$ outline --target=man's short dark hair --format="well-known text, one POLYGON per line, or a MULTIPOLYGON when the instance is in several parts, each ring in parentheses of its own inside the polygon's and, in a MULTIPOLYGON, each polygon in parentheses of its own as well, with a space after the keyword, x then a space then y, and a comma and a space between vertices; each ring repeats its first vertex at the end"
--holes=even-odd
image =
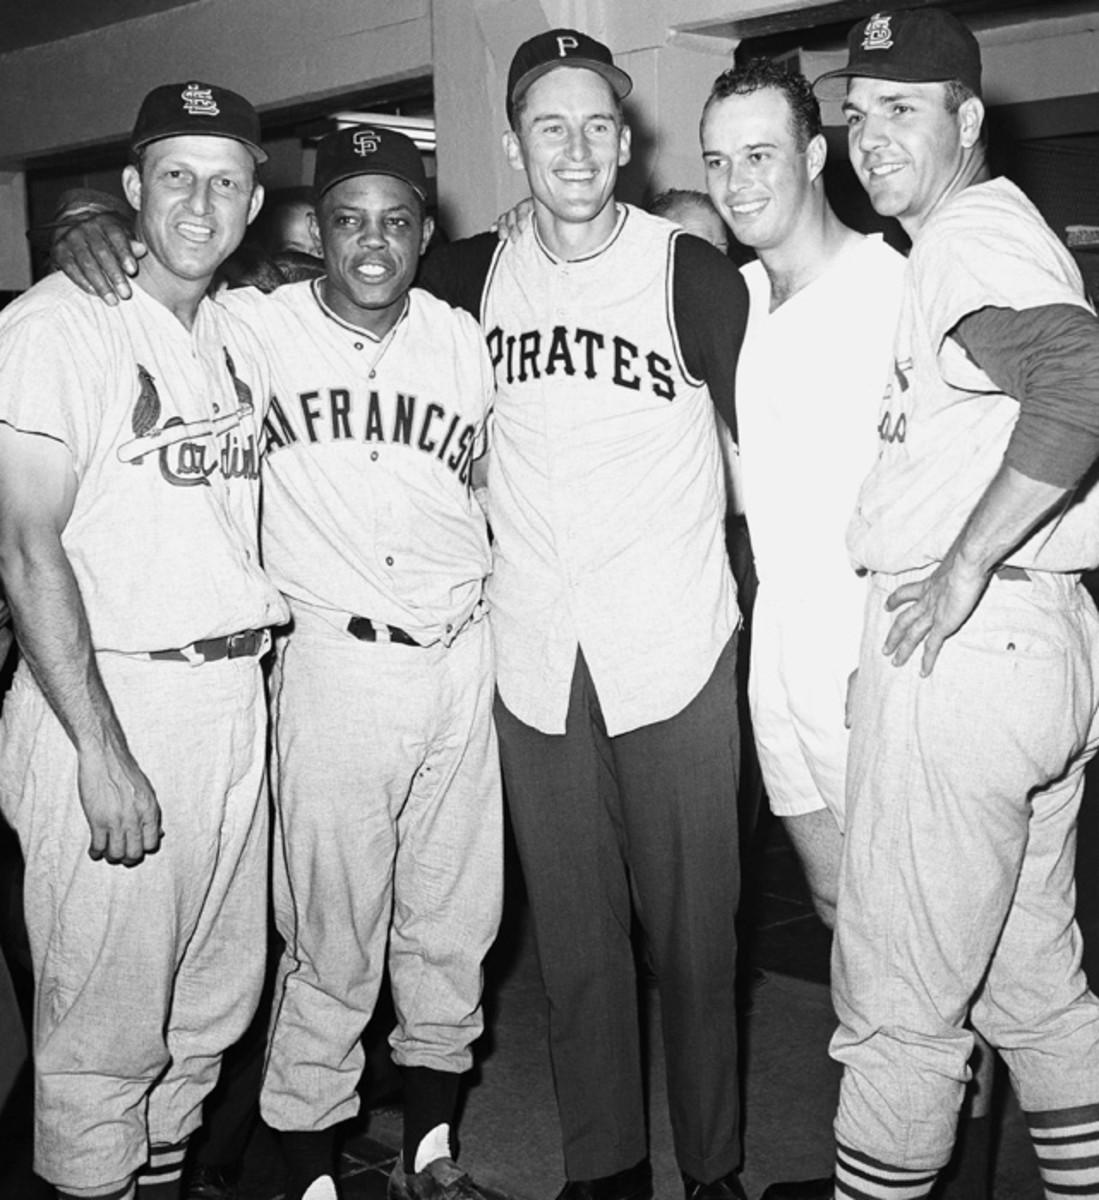
POLYGON ((790 110, 791 127, 799 150, 805 150, 811 140, 822 132, 820 107, 809 81, 802 75, 770 59, 757 57, 724 72, 715 81, 703 110, 703 119, 713 103, 735 95, 744 97, 766 89, 772 89, 784 94, 790 110))
POLYGON ((651 214, 675 220, 677 214, 685 209, 694 208, 711 214, 720 219, 720 214, 707 194, 697 190, 673 188, 668 188, 654 196, 646 208, 651 214))
POLYGON ((976 94, 969 86, 957 80, 951 80, 944 83, 944 102, 948 113, 955 114, 959 111, 962 104, 967 100, 975 98, 976 94))

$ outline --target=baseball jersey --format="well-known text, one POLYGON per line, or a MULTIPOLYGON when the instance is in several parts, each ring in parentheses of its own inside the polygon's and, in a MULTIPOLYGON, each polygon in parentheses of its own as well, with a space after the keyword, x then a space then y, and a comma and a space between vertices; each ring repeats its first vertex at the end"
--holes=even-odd
MULTIPOLYGON (((480 293, 480 316, 497 378, 488 492, 494 543, 493 572, 487 585, 496 643, 498 688, 505 704, 518 719, 547 733, 563 733, 577 648, 581 648, 595 683, 608 732, 612 736, 674 716, 700 692, 739 619, 724 540, 725 489, 711 391, 686 365, 672 295, 693 281, 675 277, 677 227, 629 206, 622 206, 610 239, 582 260, 561 261, 542 243, 533 221, 519 239, 496 247, 480 293)), ((700 247, 732 275, 725 292, 710 294, 699 277, 696 319, 735 352, 743 332, 747 301, 736 271, 710 248, 700 247)))
MULTIPOLYGON (((1027 309, 1064 303, 1088 308, 1077 266, 1029 200, 1009 180, 997 179, 965 188, 934 212, 916 237, 906 269, 892 374, 878 417, 879 456, 861 490, 847 541, 854 562, 876 571, 895 573, 941 561, 1000 467, 1019 412, 1019 402, 1001 392, 949 334, 962 318, 985 307, 1027 309)), ((1048 571, 1076 571, 1099 563, 1099 490, 1083 488, 1006 559, 1010 565, 1048 571)))
POLYGON ((264 562, 273 580, 292 601, 396 625, 423 643, 450 640, 478 606, 490 561, 486 522, 469 484, 473 459, 482 452, 492 395, 492 370, 476 321, 420 289, 411 289, 404 314, 381 340, 343 321, 324 305, 319 280, 284 286, 268 296, 249 288, 226 293, 223 302, 249 324, 265 348, 274 374, 274 393, 266 419, 262 535, 264 562))
POLYGON ((762 584, 814 594, 821 589, 849 597, 859 611, 865 590, 848 561, 844 539, 860 485, 873 462, 876 445, 874 422, 890 372, 905 259, 876 235, 850 242, 818 277, 771 312, 771 284, 761 262, 755 260, 742 268, 750 299, 748 325, 736 374, 741 483, 757 571, 762 584))
POLYGON ((285 621, 286 604, 260 567, 257 540, 261 415, 271 384, 262 351, 246 328, 212 300, 202 300, 190 330, 138 285, 130 302, 112 308, 83 293, 60 274, 36 285, 0 313, 0 420, 17 430, 50 437, 68 448, 77 482, 75 504, 61 537, 85 606, 94 649, 139 652, 182 647, 199 640, 285 621))

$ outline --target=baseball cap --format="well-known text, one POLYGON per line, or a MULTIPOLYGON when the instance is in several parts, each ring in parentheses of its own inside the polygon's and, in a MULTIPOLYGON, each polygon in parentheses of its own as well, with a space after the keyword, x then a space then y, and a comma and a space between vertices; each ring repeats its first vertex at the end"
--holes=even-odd
POLYGON ((149 92, 143 101, 130 139, 130 148, 135 151, 153 141, 175 136, 205 135, 230 138, 241 142, 250 150, 257 162, 266 162, 267 155, 262 148, 259 117, 251 104, 243 97, 230 90, 198 81, 161 85, 149 92))
POLYGON ((510 122, 517 101, 537 78, 560 66, 570 66, 590 69, 605 78, 618 98, 624 99, 632 89, 632 80, 627 73, 614 65, 612 54, 606 46, 585 34, 573 29, 556 29, 534 36, 523 43, 515 53, 510 66, 507 85, 507 114, 510 122))
POLYGON ((426 174, 420 153, 412 140, 400 132, 377 126, 355 126, 325 136, 318 144, 314 175, 314 195, 318 199, 333 186, 343 180, 360 175, 377 174, 389 175, 405 181, 425 200, 428 188, 426 174))
POLYGON ((978 96, 981 89, 981 59, 979 46, 972 32, 953 14, 938 8, 917 9, 875 13, 853 27, 848 36, 848 62, 846 66, 821 75, 813 85, 818 95, 827 98, 840 93, 837 87, 820 90, 821 83, 855 76, 906 82, 943 82, 958 80, 978 96))

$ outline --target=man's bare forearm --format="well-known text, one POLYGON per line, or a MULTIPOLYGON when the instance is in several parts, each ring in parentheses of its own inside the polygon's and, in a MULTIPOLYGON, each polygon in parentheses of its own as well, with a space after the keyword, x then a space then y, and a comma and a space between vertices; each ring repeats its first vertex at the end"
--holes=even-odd
POLYGON ((1045 518, 1065 500, 1069 492, 1063 487, 1031 478, 1004 462, 967 520, 947 556, 947 560, 956 559, 960 565, 987 575, 1008 557, 1045 518))
POLYGON ((158 848, 163 835, 160 809, 153 787, 133 757, 96 663, 86 614, 74 574, 56 532, 44 533, 40 528, 28 533, 7 529, 0 544, 0 578, 8 595, 17 639, 34 676, 77 752, 77 793, 90 833, 89 856, 133 867, 158 848))
POLYGON ((924 643, 920 673, 930 675, 945 640, 961 628, 979 602, 993 572, 1065 498, 1069 492, 1061 486, 1032 479, 1005 463, 1001 466, 938 567, 926 578, 901 586, 887 598, 886 607, 892 611, 900 610, 887 636, 883 649, 898 667, 904 665, 920 643, 924 643))
POLYGON ((125 738, 95 662, 87 618, 77 582, 59 539, 36 538, 34 543, 14 533, 10 546, 0 547, 0 577, 11 609, 16 639, 43 694, 78 752, 105 746, 125 746, 125 738))

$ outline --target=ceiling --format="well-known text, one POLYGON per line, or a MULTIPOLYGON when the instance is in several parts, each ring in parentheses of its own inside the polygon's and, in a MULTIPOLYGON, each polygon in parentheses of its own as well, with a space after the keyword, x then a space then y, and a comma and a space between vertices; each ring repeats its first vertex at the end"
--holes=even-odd
POLYGON ((196 0, 0 0, 0 54, 79 34, 128 20, 187 5, 196 0))

